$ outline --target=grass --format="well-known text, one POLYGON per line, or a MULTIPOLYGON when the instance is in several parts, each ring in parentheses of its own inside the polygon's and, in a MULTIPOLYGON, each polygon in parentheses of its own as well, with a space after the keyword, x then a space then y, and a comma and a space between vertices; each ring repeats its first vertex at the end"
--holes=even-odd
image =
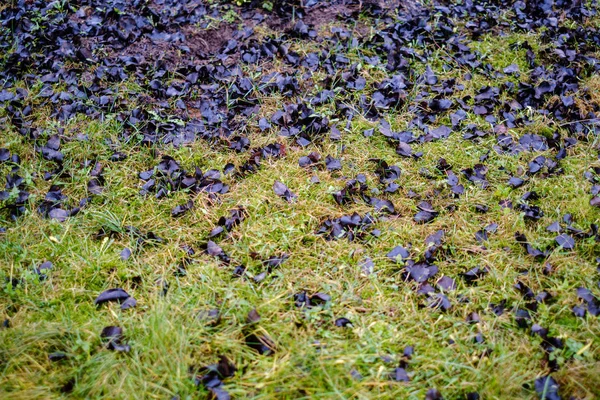
MULTIPOLYGON (((532 319, 566 344, 553 354, 562 366, 554 375, 564 393, 587 399, 600 398, 600 326, 596 317, 576 318, 570 308, 577 303, 576 287, 596 287, 598 246, 592 239, 578 241, 574 251, 553 250, 547 261, 554 267, 553 275, 542 274, 543 264, 528 257, 514 238, 514 231, 524 232, 535 246, 551 245, 555 236, 544 228, 570 212, 576 225, 585 230, 600 217, 589 205, 590 183, 580 178, 592 166, 598 166, 597 141, 580 142, 561 163, 565 174, 545 179, 531 178, 523 188, 511 189, 506 184, 508 173, 526 169, 533 153, 511 156, 489 152, 487 190, 465 182, 466 194, 454 199, 434 165, 443 157, 458 171, 471 167, 496 144, 493 136, 471 143, 454 132, 448 140, 413 146, 424 155, 419 159, 402 159, 380 134, 367 138, 361 133, 375 124, 357 117, 338 142, 328 141, 302 149, 271 131, 260 132, 254 126, 248 135, 254 148, 273 142, 286 143, 286 157, 264 161, 259 171, 243 179, 225 178, 232 190, 214 201, 202 194, 193 196, 195 207, 179 219, 171 218, 170 210, 191 196, 179 191, 162 200, 140 196, 138 172, 155 167, 158 155, 169 154, 185 168, 220 169, 229 162, 239 165, 248 157, 201 141, 178 148, 165 146, 145 147, 132 143, 118 144, 128 159, 115 163, 109 159, 124 127, 111 116, 102 122, 80 116, 64 125, 65 174, 53 180, 73 202, 85 196, 91 167, 81 167, 86 160, 97 160, 104 164, 105 190, 76 216, 62 223, 43 218, 34 210, 52 183, 42 180, 43 172, 52 168, 9 123, 3 130, 3 146, 21 157, 19 174, 30 180, 28 212, 14 222, 0 215, 0 225, 8 228, 0 238, 1 291, 0 318, 10 320, 10 327, 0 329, 0 397, 13 399, 86 398, 196 398, 206 390, 195 386, 191 372, 216 361, 223 353, 237 365, 238 373, 224 383, 233 398, 354 398, 359 399, 424 398, 426 390, 436 387, 448 398, 465 398, 466 393, 477 391, 483 399, 534 398, 533 381, 544 373, 541 339, 516 326, 512 312, 523 305, 523 298, 512 286, 520 280, 537 293, 545 289, 555 300, 540 306, 532 319), (395 203, 399 215, 376 222, 382 236, 361 242, 327 241, 315 234, 323 219, 373 211, 366 203, 339 207, 330 196, 350 178, 365 172, 369 187, 380 189, 371 159, 377 157, 401 168, 400 191, 387 197, 395 203), (425 253, 424 238, 440 229, 446 231, 438 275, 456 278, 457 290, 448 294, 455 307, 446 313, 428 309, 414 282, 403 281, 401 268, 384 256, 395 246, 412 244, 415 255, 425 253), (219 218, 240 205, 248 216, 220 245, 237 263, 226 267, 199 251, 219 218), (498 201, 510 198, 515 205, 526 191, 537 191, 545 215, 537 223, 526 222, 518 211, 500 208, 498 201), (138 308, 123 311, 113 304, 96 308, 93 300, 103 290, 120 286, 137 299, 138 308), (297 159, 311 151, 342 158, 343 168, 339 173, 299 168, 297 159), (108 351, 100 341, 100 331, 105 325, 121 325, 132 350, 127 354, 108 351), (410 189, 431 202, 441 213, 430 225, 416 225, 413 220, 418 200, 406 197, 410 189), (296 309, 293 296, 300 291, 329 293, 332 302, 309 310, 296 309), (277 348, 272 356, 260 356, 243 342, 249 331, 270 336, 277 348), (393 382, 388 378, 407 345, 416 350, 408 365, 409 383, 393 382), (136 248, 136 238, 125 232, 128 225, 164 238, 165 244, 136 248), (264 271, 263 260, 285 252, 291 258, 259 284, 251 278, 264 271), (476 285, 468 286, 458 275, 476 266, 487 266, 491 272, 476 285), (276 179, 286 184, 299 198, 291 204, 275 196, 271 187, 276 179), (173 275, 184 256, 183 243, 197 249, 185 276, 173 275), (483 248, 475 239, 474 233, 493 221, 500 226, 483 248), (43 282, 33 270, 46 259, 55 265, 43 282), (123 234, 97 241, 93 235, 108 225, 123 234), (375 262, 374 274, 364 276, 359 265, 368 256, 375 262), (232 279, 233 265, 247 265, 247 279, 232 279), (490 311, 490 305, 507 300, 507 311, 499 317, 490 311), (246 315, 255 307, 262 319, 256 324, 247 324, 246 315), (337 328, 333 322, 341 316, 352 320, 352 328, 337 328), (125 262, 118 255, 125 246, 137 251, 125 262), (465 320, 472 311, 480 314, 481 322, 473 325, 465 320), (51 363, 48 353, 65 352, 66 359, 51 363), (214 308, 220 312, 218 322, 202 316, 214 308), (488 214, 473 212, 476 204, 490 205, 488 214), (90 141, 75 140, 77 133, 88 134, 90 141), (422 176, 423 167, 433 173, 433 180, 422 176), (480 345, 472 339, 480 332, 485 340, 480 345), (310 183, 313 175, 319 176, 320 184, 310 183)), ((524 73, 528 69, 523 50, 511 50, 510 43, 528 41, 537 51, 536 36, 515 33, 503 38, 487 35, 471 45, 498 70, 516 62, 524 73)), ((40 105, 31 116, 47 135, 55 133, 58 126, 31 87, 30 103, 40 105)), ((559 129, 537 115, 533 125, 509 132, 513 137, 559 129)), ((261 99, 263 116, 268 116, 289 101, 276 94, 261 99)), ((384 68, 362 70, 369 91, 388 75, 384 68)), ((476 73, 461 95, 473 95, 480 86, 499 83, 476 73)), ((464 70, 444 71, 441 63, 431 66, 440 77, 462 79, 464 70)), ((411 117, 402 111, 388 115, 393 127, 404 127, 411 117)), ((592 77, 586 82, 593 97, 599 81, 592 77)), ((0 164, 2 176, 12 167, 0 164)), ((327 104, 317 111, 329 112, 327 104)))

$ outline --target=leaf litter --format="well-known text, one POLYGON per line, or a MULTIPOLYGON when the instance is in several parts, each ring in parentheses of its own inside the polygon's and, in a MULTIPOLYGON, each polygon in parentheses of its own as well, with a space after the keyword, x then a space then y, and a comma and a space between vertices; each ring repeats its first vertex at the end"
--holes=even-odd
MULTIPOLYGON (((188 222, 201 210, 218 205, 252 175, 269 168, 276 159, 287 170, 290 156, 302 149, 296 166, 311 174, 312 190, 327 191, 328 204, 338 209, 334 215, 317 215, 305 241, 330 242, 346 240, 368 251, 357 261, 360 279, 379 279, 393 266, 395 285, 407 285, 419 299, 419 312, 457 314, 468 309, 472 290, 497 278, 494 265, 459 265, 461 273, 450 273, 456 251, 452 229, 437 226, 463 205, 477 212, 479 231, 469 233, 479 251, 495 248, 497 237, 506 232, 514 237, 513 257, 518 248, 540 268, 521 271, 513 286, 520 300, 494 299, 485 310, 469 311, 467 322, 481 324, 486 317, 510 314, 516 329, 527 329, 541 340, 542 364, 534 381, 526 383, 540 398, 559 399, 562 386, 546 371, 562 371, 575 356, 554 357, 566 347, 552 326, 538 326, 538 306, 556 301, 551 288, 524 282, 539 270, 546 276, 557 273, 553 258, 577 252, 600 239, 596 222, 577 221, 571 213, 547 226, 551 210, 545 198, 554 194, 537 188, 549 180, 566 184, 572 150, 591 144, 600 133, 599 106, 583 83, 600 72, 598 28, 585 24, 599 13, 594 2, 537 1, 395 2, 365 1, 275 1, 259 9, 253 1, 238 5, 170 0, 143 2, 116 1, 49 3, 39 0, 19 0, 0 8, 0 47, 6 50, 0 65, 1 122, 22 138, 24 149, 7 143, 0 151, 0 165, 6 184, 0 195, 4 224, 12 229, 33 213, 56 224, 75 224, 89 219, 88 208, 109 197, 115 169, 123 168, 140 149, 152 148, 152 160, 138 171, 129 171, 138 185, 132 188, 148 207, 177 199, 170 212, 171 218, 188 222), (494 66, 476 47, 477 39, 490 32, 506 35, 535 32, 551 50, 537 49, 526 41, 510 42, 510 49, 524 54, 522 62, 494 66), (90 134, 69 132, 64 126, 78 118, 117 121, 121 128, 117 138, 105 138, 110 153, 81 161, 73 144, 90 142, 90 134), (349 134, 358 119, 371 124, 359 130, 367 146, 379 139, 390 149, 385 158, 370 158, 371 168, 359 171, 346 149, 355 145, 349 134), (470 163, 456 162, 450 154, 430 163, 428 150, 457 136, 480 153, 470 163), (408 216, 407 222, 438 229, 425 238, 411 237, 413 243, 390 240, 386 222, 408 216), (189 165, 176 150, 199 142, 228 161, 218 166, 189 165), (485 214, 497 208, 523 219, 519 228, 485 219, 485 214), (494 204, 469 204, 474 192, 501 192, 494 204), (30 115, 42 105, 55 128, 41 128, 30 115), (73 164, 87 173, 85 183, 75 191, 70 185, 73 164), (406 187, 413 169, 430 184, 426 191, 406 187), (239 23, 223 21, 217 28, 210 24, 229 10, 238 15, 239 23), (491 163, 496 157, 511 157, 522 164, 517 168, 491 163), (532 133, 537 116, 549 121, 550 131, 532 133), (409 118, 401 128, 390 117, 404 112, 409 118), (264 105, 268 96, 284 98, 273 109, 264 105), (140 87, 124 95, 118 86, 128 82, 140 87), (371 83, 363 70, 377 70, 381 76, 371 83), (385 241, 386 252, 377 255, 372 243, 385 241), (340 182, 329 191, 320 179, 340 182), (460 79, 445 73, 452 70, 466 71, 460 79), (261 142, 252 131, 258 129, 270 142, 261 142), (50 183, 41 191, 36 186, 38 180, 50 183), (27 162, 40 166, 33 176, 27 162), (546 229, 534 229, 545 220, 546 229), (267 68, 277 62, 281 70, 267 68)), ((277 274, 295 274, 294 253, 285 248, 259 257, 229 251, 247 221, 259 217, 239 206, 220 218, 197 244, 203 252, 188 251, 171 270, 177 278, 187 277, 197 259, 208 256, 245 285, 268 286, 277 274), (258 258, 261 272, 246 280, 247 264, 258 258)), ((177 239, 134 228, 103 226, 94 237, 102 241, 131 237, 136 243, 118 253, 123 265, 135 263, 152 245, 161 248, 177 239)), ((223 381, 244 378, 225 355, 216 363, 193 370, 194 380, 215 398, 231 398, 223 381)), ((242 341, 260 357, 284 352, 264 329, 269 317, 253 309, 246 315, 242 341)), ((341 306, 340 298, 297 288, 293 303, 309 322, 313 311, 341 306)), ((570 300, 574 317, 600 316, 600 299, 586 280, 570 300)), ((600 167, 591 164, 577 180, 586 185, 585 204, 595 216, 600 205, 600 167)), ((288 211, 303 201, 295 192, 306 193, 282 173, 282 181, 271 179, 273 192, 288 211)), ((135 307, 138 301, 119 287, 102 291, 93 302, 98 306, 116 301, 123 310, 135 307)), ((409 385, 418 371, 409 348, 388 378, 409 385)), ((120 326, 107 326, 99 334, 108 350, 130 352, 120 326)), ((64 271, 48 260, 32 268, 41 283, 64 271)), ((350 312, 324 326, 362 330, 350 312)), ((426 399, 441 399, 442 393, 417 379, 426 399)), ((6 277, 7 287, 19 288, 24 280, 6 277)), ((485 346, 487 335, 477 332, 473 344, 485 346)), ((158 281, 165 297, 170 285, 162 276, 158 281)), ((49 354, 51 361, 65 360, 63 351, 49 354)), ((364 378, 355 368, 351 376, 364 378)), ((480 398, 475 391, 465 397, 480 398)))

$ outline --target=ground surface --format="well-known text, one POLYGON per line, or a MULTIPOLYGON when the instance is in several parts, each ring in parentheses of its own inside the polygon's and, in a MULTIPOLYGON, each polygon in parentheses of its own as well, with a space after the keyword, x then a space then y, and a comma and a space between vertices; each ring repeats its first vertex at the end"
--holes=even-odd
POLYGON ((69 1, 13 0, 0 3, 0 175, 5 182, 0 198, 0 397, 4 399, 93 398, 415 398, 419 399, 600 398, 599 189, 600 33, 595 1, 555 1, 349 2, 258 2, 242 4, 194 1, 69 1))

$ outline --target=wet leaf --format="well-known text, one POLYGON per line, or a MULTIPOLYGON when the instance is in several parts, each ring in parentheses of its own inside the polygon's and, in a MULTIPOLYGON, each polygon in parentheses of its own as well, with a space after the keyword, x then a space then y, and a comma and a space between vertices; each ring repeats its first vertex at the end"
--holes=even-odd
POLYGON ((535 390, 541 400, 560 400, 561 398, 558 393, 559 386, 555 380, 549 375, 536 379, 535 384, 535 390))
POLYGON ((182 205, 179 205, 172 209, 171 213, 172 217, 178 217, 182 215, 193 208, 194 204, 193 200, 189 200, 188 202, 182 205))
POLYGON ((568 250, 572 250, 574 248, 575 244, 573 239, 570 235, 563 234, 556 237, 555 240, 558 245, 564 249, 568 250))
POLYGON ((125 248, 121 251, 120 256, 121 260, 125 261, 129 259, 131 257, 132 253, 130 249, 129 248, 125 248))
POLYGON ((121 352, 129 352, 131 349, 129 345, 122 343, 123 337, 123 331, 121 327, 115 326, 107 326, 102 330, 101 334, 101 338, 105 339, 107 348, 110 350, 121 352))
POLYGON ((335 326, 340 327, 345 327, 352 326, 352 322, 349 319, 345 318, 341 317, 343 318, 337 318, 335 321, 335 326))
POLYGON ((95 300, 95 304, 98 305, 102 304, 106 302, 111 302, 115 301, 121 303, 129 298, 131 296, 121 288, 116 288, 114 289, 109 289, 101 293, 95 300))
POLYGON ((297 195, 290 191, 288 187, 282 183, 276 180, 273 186, 273 189, 275 193, 276 194, 284 199, 289 202, 291 202, 297 199, 297 195))
POLYGON ((247 323, 255 323, 259 322, 261 318, 256 309, 252 309, 248 314, 246 320, 247 323))

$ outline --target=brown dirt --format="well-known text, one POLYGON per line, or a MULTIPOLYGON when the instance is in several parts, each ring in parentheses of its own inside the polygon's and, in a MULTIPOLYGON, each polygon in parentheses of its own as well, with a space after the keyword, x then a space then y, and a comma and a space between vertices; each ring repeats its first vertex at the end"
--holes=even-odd
MULTIPOLYGON (((163 41, 153 41, 145 36, 120 50, 116 50, 101 44, 97 38, 82 38, 82 46, 95 51, 99 50, 106 51, 106 58, 117 58, 123 56, 142 56, 144 60, 141 64, 153 64, 158 61, 164 62, 169 66, 188 64, 192 61, 204 61, 214 55, 234 36, 236 29, 233 24, 221 23, 218 28, 204 29, 191 25, 183 27, 181 31, 185 36, 185 41, 174 43, 163 41), (181 49, 184 45, 189 48, 189 52, 181 49)), ((235 61, 232 56, 231 62, 235 61)))
POLYGON ((232 38, 236 31, 234 25, 232 24, 221 23, 218 28, 206 30, 200 29, 194 26, 187 26, 182 29, 182 31, 186 37, 186 45, 197 52, 201 52, 207 55, 211 55, 215 54, 232 38))
MULTIPOLYGON (((317 29, 324 25, 338 20, 342 21, 343 19, 351 16, 359 8, 342 3, 333 4, 329 3, 322 5, 313 7, 306 9, 306 14, 303 20, 307 25, 310 25, 317 29)), ((293 28, 295 21, 294 23, 290 17, 282 17, 275 14, 269 16, 266 22, 267 26, 272 30, 284 32, 293 28)))
MULTIPOLYGON (((143 37, 121 50, 116 50, 105 47, 95 38, 82 38, 82 45, 93 51, 106 51, 107 58, 116 58, 122 56, 143 56, 145 64, 153 64, 159 60, 171 67, 197 61, 201 62, 207 60, 216 54, 229 40, 234 38, 237 31, 236 24, 221 22, 217 28, 205 29, 192 25, 182 26, 181 31, 187 39, 182 43, 172 43, 160 41, 154 42, 147 37, 143 37), (181 46, 187 46, 190 52, 182 51, 181 46)), ((335 0, 328 2, 324 2, 306 9, 303 21, 317 31, 322 27, 338 22, 345 25, 350 19, 357 20, 361 12, 366 12, 373 7, 378 7, 390 9, 410 3, 402 0, 361 0, 335 0)), ((265 20, 260 23, 277 32, 286 32, 292 29, 294 23, 289 16, 282 17, 274 13, 266 16, 265 20)), ((355 32, 360 36, 364 36, 369 32, 370 28, 359 22, 354 27, 355 32)), ((227 59, 226 64, 237 62, 237 53, 227 59)), ((256 21, 249 19, 245 23, 249 26, 254 26, 256 21)))
POLYGON ((322 26, 336 21, 358 16, 358 12, 359 10, 358 5, 350 5, 341 3, 343 4, 322 5, 318 7, 311 8, 304 20, 305 23, 315 26, 317 29, 322 26))
MULTIPOLYGON (((359 15, 363 12, 368 13, 370 9, 379 8, 388 10, 400 7, 409 8, 412 3, 405 0, 336 0, 328 2, 322 2, 317 5, 305 9, 305 15, 302 21, 317 30, 326 25, 337 22, 343 23, 351 19, 358 20, 359 15)), ((285 32, 291 30, 294 24, 290 17, 283 17, 273 14, 268 17, 266 23, 269 28, 276 31, 285 32)), ((369 31, 368 27, 358 21, 355 29, 359 34, 363 34, 369 31)))

